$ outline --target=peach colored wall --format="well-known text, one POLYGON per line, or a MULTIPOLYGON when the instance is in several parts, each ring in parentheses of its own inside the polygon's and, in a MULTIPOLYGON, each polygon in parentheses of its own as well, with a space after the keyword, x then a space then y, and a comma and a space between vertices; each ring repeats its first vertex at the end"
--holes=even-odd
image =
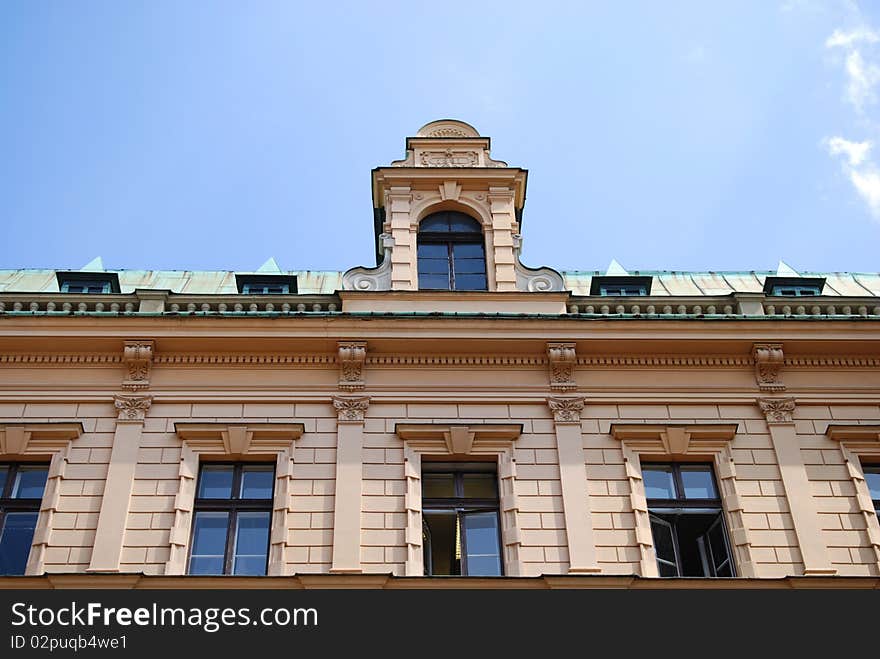
MULTIPOLYGON (((360 561, 363 572, 405 574, 406 558, 404 443, 395 433, 396 423, 521 423, 523 433, 513 441, 518 507, 519 555, 524 575, 565 573, 570 565, 553 416, 548 407, 547 365, 538 351, 533 365, 367 365, 364 370, 370 403, 364 418, 360 561)), ((329 399, 337 393, 338 367, 325 366, 153 366, 148 393, 154 399, 144 419, 119 568, 123 572, 165 573, 180 478, 181 442, 174 429, 175 422, 303 423, 304 433, 293 442, 293 463, 284 564, 286 573, 328 573, 332 564, 337 414, 329 399)), ((575 368, 576 393, 587 397, 581 416, 584 467, 589 490, 582 493, 589 505, 599 569, 606 574, 638 574, 640 555, 622 445, 609 432, 613 423, 685 424, 736 423, 739 429, 730 444, 745 529, 757 577, 803 574, 804 566, 797 533, 765 416, 755 401, 769 395, 756 389, 752 367, 694 368, 591 368, 575 368)), ((71 442, 62 478, 60 498, 44 561, 45 572, 84 572, 89 565, 118 414, 111 401, 125 374, 120 364, 97 366, 74 364, 37 367, 5 363, 0 370, 0 423, 80 421, 84 433, 71 442)), ((834 383, 841 391, 827 388, 824 372, 788 368, 786 395, 798 399, 793 421, 810 491, 793 493, 813 503, 830 565, 841 575, 879 575, 880 571, 840 448, 824 434, 829 423, 880 424, 877 374, 836 369, 834 383)))

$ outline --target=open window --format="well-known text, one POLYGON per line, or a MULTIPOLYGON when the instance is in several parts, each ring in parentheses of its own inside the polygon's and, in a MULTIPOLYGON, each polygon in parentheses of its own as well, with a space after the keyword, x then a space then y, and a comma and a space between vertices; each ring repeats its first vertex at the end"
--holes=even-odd
POLYGON ((643 463, 642 472, 659 574, 663 577, 731 577, 735 576, 720 498, 711 465, 686 463, 643 463))
POLYGON ((48 464, 7 463, 0 465, 0 575, 21 575, 25 572, 38 519, 40 506, 48 476, 48 464))
POLYGON ((422 506, 424 563, 426 575, 502 576, 501 540, 497 473, 493 463, 439 463, 424 462, 422 470, 422 506))

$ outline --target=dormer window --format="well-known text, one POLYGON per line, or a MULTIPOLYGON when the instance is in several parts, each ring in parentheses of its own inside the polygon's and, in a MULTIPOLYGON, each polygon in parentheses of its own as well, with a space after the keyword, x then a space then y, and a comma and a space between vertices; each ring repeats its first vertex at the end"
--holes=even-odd
POLYGON ((610 297, 626 297, 645 296, 650 294, 652 281, 652 277, 648 276, 609 276, 593 276, 591 283, 591 289, 590 294, 595 296, 610 297))
POLYGON ((237 287, 240 294, 247 295, 284 295, 298 292, 297 291, 296 277, 288 275, 238 275, 237 273, 236 278, 237 287))
POLYGON ((764 288, 764 294, 771 296, 802 297, 807 296, 817 296, 821 295, 825 282, 825 278, 789 277, 780 277, 768 276, 765 281, 764 288))
POLYGON ((642 296, 646 295, 646 291, 644 287, 623 286, 600 286, 600 296, 642 296))
POLYGON ((466 214, 452 211, 444 211, 427 216, 420 224, 418 238, 418 274, 420 290, 487 291, 486 262, 484 240, 480 223, 466 214))
POLYGON ((120 293, 117 273, 71 272, 57 272, 59 290, 63 293, 86 294, 103 294, 120 293))

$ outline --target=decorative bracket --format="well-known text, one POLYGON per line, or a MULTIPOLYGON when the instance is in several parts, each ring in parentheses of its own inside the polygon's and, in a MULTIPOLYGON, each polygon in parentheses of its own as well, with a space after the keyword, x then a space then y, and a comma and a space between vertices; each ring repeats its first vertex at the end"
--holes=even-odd
POLYGON ((340 367, 340 379, 338 384, 339 388, 348 391, 359 391, 364 389, 365 385, 363 378, 363 367, 366 356, 366 342, 338 342, 338 355, 340 367))
POLYGON ((758 403, 762 412, 764 413, 768 424, 780 424, 793 422, 792 415, 796 405, 794 398, 789 397, 787 398, 764 398, 758 399, 758 403))
POLYGON ((784 360, 783 348, 782 344, 754 344, 752 353, 755 363, 755 372, 756 380, 760 390, 765 391, 785 391, 785 386, 781 380, 781 371, 784 360))
POLYGON ((126 377, 122 384, 122 388, 135 391, 149 388, 149 379, 154 351, 154 342, 150 340, 133 340, 125 342, 123 359, 127 370, 126 377))
POLYGON ((577 387, 573 379, 573 372, 576 361, 575 343, 547 343, 547 353, 549 358, 550 378, 550 386, 551 390, 560 392, 573 390, 577 387))

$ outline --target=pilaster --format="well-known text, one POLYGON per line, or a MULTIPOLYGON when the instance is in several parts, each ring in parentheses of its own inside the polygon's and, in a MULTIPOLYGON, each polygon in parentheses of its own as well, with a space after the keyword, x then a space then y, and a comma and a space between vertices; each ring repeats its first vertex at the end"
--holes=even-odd
POLYGON ((831 565, 821 531, 817 506, 812 495, 792 416, 796 406, 795 398, 760 398, 757 402, 766 419, 775 453, 803 561, 805 575, 829 576, 838 572, 831 565))
POLYGON ((589 497, 580 420, 580 412, 584 406, 584 398, 579 396, 548 398, 548 405, 553 413, 559 465, 564 514, 569 554, 569 573, 596 573, 600 572, 597 560, 589 497))
POLYGON ((369 396, 339 396, 333 398, 333 404, 338 413, 333 546, 331 573, 362 573, 360 555, 361 531, 361 506, 363 471, 363 439, 365 416, 369 403, 369 396))

